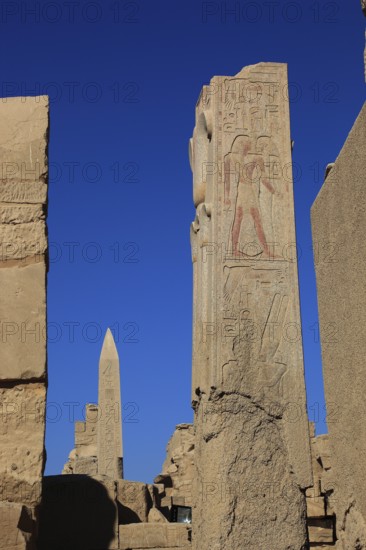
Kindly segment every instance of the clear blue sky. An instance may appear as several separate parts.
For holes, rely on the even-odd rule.
[[[324,409],[310,225],[310,207],[321,185],[325,165],[335,159],[364,100],[363,65],[364,21],[358,0],[318,1],[238,2],[238,14],[225,13],[235,2],[162,1],[117,2],[3,2],[0,8],[1,96],[49,93],[51,100],[49,215],[48,219],[51,260],[48,282],[49,358],[49,402],[47,432],[47,474],[59,473],[73,445],[73,428],[67,403],[74,403],[75,419],[82,419],[82,404],[97,401],[98,360],[105,329],[119,327],[117,346],[120,354],[124,420],[125,474],[130,479],[149,481],[160,472],[166,445],[176,423],[191,421],[190,394],[191,362],[192,272],[188,228],[194,215],[187,144],[194,125],[194,107],[201,88],[214,75],[233,75],[246,65],[262,61],[288,62],[291,87],[291,123],[296,171],[295,194],[298,243],[302,251],[299,265],[306,376],[309,408],[319,411],[318,431],[325,431]]]

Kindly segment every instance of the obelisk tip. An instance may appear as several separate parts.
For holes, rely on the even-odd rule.
[[[118,359],[118,353],[113,334],[109,327],[107,330],[104,339],[101,352],[101,356],[106,355],[110,355],[112,352],[112,355],[117,357]]]

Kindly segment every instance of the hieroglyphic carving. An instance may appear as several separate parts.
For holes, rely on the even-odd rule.
[[[273,144],[270,136],[251,137],[247,135],[238,135],[233,141],[230,151],[224,158],[225,173],[224,178],[224,201],[230,224],[228,248],[236,256],[256,256],[263,255],[270,256],[269,243],[274,243],[273,213],[276,209],[276,202],[280,197],[280,158],[277,147]]]
[[[47,96],[3,97],[0,102],[0,286],[1,290],[0,305],[1,332],[0,365],[0,549],[14,549],[33,548],[37,534],[42,482],[46,456],[44,445],[46,417],[47,368],[47,329],[46,300],[48,260],[48,247],[46,217],[47,210],[49,123],[49,101]]]
[[[123,460],[121,406],[119,361],[118,354],[111,331],[108,328],[103,344],[99,365],[98,416],[99,414],[98,431],[98,474],[107,476],[108,478],[115,479],[123,478]]]
[[[213,464],[217,465],[216,476],[224,476],[224,486],[230,485],[224,472],[240,471],[236,456],[245,455],[244,443],[235,434],[235,420],[210,412],[221,402],[221,410],[230,410],[234,398],[238,427],[250,421],[245,413],[248,403],[259,405],[265,418],[277,417],[276,432],[284,444],[277,471],[272,474],[284,483],[290,483],[290,472],[294,472],[296,485],[303,488],[311,484],[311,475],[302,351],[296,256],[288,254],[289,247],[295,246],[295,236],[287,82],[287,70],[284,64],[261,64],[243,69],[236,77],[214,77],[209,86],[204,88],[196,108],[196,125],[190,147],[191,164],[193,171],[196,217],[191,229],[192,251],[194,266],[194,312],[192,398],[195,409],[197,464],[197,478],[203,486],[210,470],[215,479]],[[218,507],[216,520],[208,521],[208,500],[197,495],[197,509],[194,520],[196,544],[207,547],[223,533],[225,520],[239,512],[241,495]],[[268,542],[263,534],[245,539],[245,524],[235,529],[228,527],[227,536],[222,539],[220,549],[236,547],[237,543],[251,542],[252,547],[265,547]],[[298,498],[299,509],[292,509],[293,521],[298,524],[295,546],[306,537],[300,510],[304,496],[298,491],[292,506]],[[281,420],[290,402],[296,402],[304,415],[295,426]],[[254,464],[251,470],[252,476],[264,474]],[[272,425],[264,437],[272,441]],[[277,545],[271,542],[273,548],[283,548],[282,542]]]

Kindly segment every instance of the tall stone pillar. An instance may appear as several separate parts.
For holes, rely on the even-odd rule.
[[[44,466],[45,401],[46,397],[46,262],[47,247],[46,224],[48,171],[47,162],[48,130],[48,97],[17,97],[0,99],[0,286],[1,290],[0,305],[0,536],[0,549],[31,549],[36,538],[39,505],[41,497],[41,482]]]
[[[119,359],[117,350],[112,333],[108,328],[104,340],[99,363],[99,380],[98,403],[99,416],[98,427],[97,447],[98,463],[98,474],[109,478],[115,480],[123,478],[123,456],[120,380]]]
[[[196,107],[196,123],[190,145],[190,158],[193,174],[196,216],[191,228],[191,239],[194,270],[193,391],[192,399],[195,411],[196,467],[193,518],[193,547],[226,550],[245,548],[280,550],[305,548],[306,534],[304,489],[312,484],[308,426],[306,408],[296,253],[287,72],[286,64],[261,63],[245,68],[233,77],[214,77],[202,91]]]

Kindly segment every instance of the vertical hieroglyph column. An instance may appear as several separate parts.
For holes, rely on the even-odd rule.
[[[47,251],[46,220],[48,171],[47,163],[48,129],[48,97],[0,98],[0,331],[0,548],[28,548],[35,536],[42,475],[44,468],[45,401],[46,397],[46,293]]]
[[[301,334],[294,212],[287,72],[286,64],[262,63],[245,68],[234,77],[214,77],[209,86],[204,86],[196,108],[196,124],[190,146],[190,158],[193,171],[196,217],[190,229],[194,270],[193,403],[195,411],[196,465],[193,519],[193,548],[230,549],[236,548],[301,549],[306,542],[304,489],[312,484]]]
[[[111,479],[118,479],[123,478],[123,457],[122,434],[121,403],[119,357],[112,333],[108,328],[104,340],[99,363],[99,380],[98,403],[98,411],[99,415],[97,445],[98,467],[98,474],[106,476]]]

